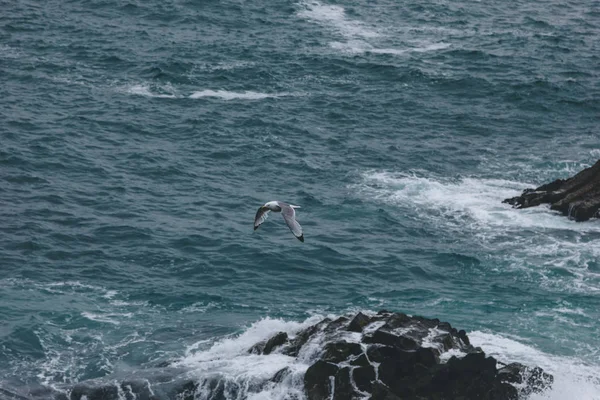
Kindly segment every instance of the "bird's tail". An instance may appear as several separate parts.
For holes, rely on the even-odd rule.
[[[302,208],[300,206],[294,205],[290,205],[291,208]]]

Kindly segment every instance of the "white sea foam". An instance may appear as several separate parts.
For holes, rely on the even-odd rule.
[[[216,342],[207,348],[208,343],[204,341],[194,344],[187,349],[185,357],[179,361],[179,365],[191,368],[190,377],[205,378],[210,377],[219,379],[224,384],[225,392],[240,390],[248,399],[263,400],[283,399],[287,397],[304,398],[302,381],[304,373],[314,358],[321,349],[318,345],[311,347],[309,342],[307,349],[313,349],[315,353],[304,351],[298,358],[287,356],[276,351],[268,355],[249,354],[248,349],[258,342],[269,338],[275,334],[282,331],[293,337],[298,331],[319,321],[323,317],[315,316],[301,323],[295,322],[288,322],[278,319],[265,318],[253,324],[239,335],[225,338]],[[265,381],[272,377],[279,371],[287,367],[291,373],[280,383],[269,383],[264,386]],[[207,399],[210,394],[209,384],[206,380],[196,393],[198,399]]]
[[[130,313],[109,313],[103,314],[105,313],[82,312],[81,315],[86,318],[93,321],[97,322],[108,323],[115,325],[119,325],[120,321],[116,318],[124,317],[129,318],[134,314]]]
[[[456,180],[429,178],[406,173],[370,172],[363,175],[363,184],[357,188],[365,195],[379,201],[415,208],[420,217],[427,217],[433,209],[451,219],[469,217],[469,222],[485,227],[542,228],[557,229],[581,232],[600,232],[600,225],[593,222],[585,223],[578,223],[565,218],[543,206],[519,210],[514,209],[509,205],[501,203],[503,199],[519,195],[523,189],[535,186],[534,184],[497,179],[464,178]]]
[[[451,46],[450,44],[444,43],[437,43],[427,44],[417,47],[409,47],[400,49],[392,48],[378,48],[362,40],[351,40],[344,42],[330,42],[329,45],[333,48],[342,52],[357,54],[366,53],[390,55],[400,55],[409,54],[413,52],[420,53],[445,49]]]
[[[160,92],[156,92],[152,91],[149,85],[141,84],[136,84],[134,85],[128,86],[123,89],[126,93],[147,97],[156,98],[177,98],[178,96],[169,91],[173,89],[170,87],[160,88],[165,91]]]
[[[349,38],[354,38],[358,37],[367,38],[372,38],[382,36],[375,28],[368,26],[360,21],[349,19],[346,16],[345,9],[340,6],[323,4],[317,1],[306,1],[299,4],[301,8],[298,14],[301,18],[304,18],[322,25],[328,28],[332,28],[343,36]]]
[[[254,62],[244,61],[235,61],[231,62],[209,63],[201,63],[195,64],[195,67],[202,70],[215,71],[227,71],[237,69],[249,68],[254,66],[255,64]]]
[[[191,368],[190,377],[204,379],[210,376],[219,378],[224,386],[225,392],[231,394],[233,398],[244,398],[258,400],[280,400],[292,398],[304,399],[303,384],[303,377],[306,370],[316,359],[322,349],[323,336],[318,334],[307,343],[307,347],[298,358],[290,357],[277,352],[267,355],[248,354],[248,349],[257,342],[267,339],[282,331],[293,337],[298,331],[320,321],[322,316],[314,316],[301,323],[266,318],[253,324],[240,334],[228,337],[215,342],[201,341],[189,347],[185,356],[177,364]],[[468,333],[471,343],[475,346],[480,346],[486,353],[505,363],[518,362],[531,366],[540,366],[547,372],[553,374],[555,382],[552,388],[543,394],[534,394],[530,399],[535,400],[548,399],[552,400],[579,399],[600,400],[600,366],[583,364],[579,359],[550,355],[538,350],[518,339],[511,339],[499,335],[478,331]],[[265,382],[279,371],[287,367],[291,372],[281,383]],[[210,394],[210,384],[206,380],[196,393],[198,399],[208,399]],[[435,345],[430,341],[443,331],[433,330],[424,342],[424,345]],[[453,356],[465,356],[459,351],[453,351],[442,354],[442,360],[446,360]],[[342,339],[353,342],[359,341],[361,334],[353,334]]]
[[[467,233],[471,246],[474,240],[493,256],[509,262],[511,269],[534,268],[544,276],[542,284],[557,290],[571,290],[588,293],[600,291],[600,274],[594,269],[600,259],[600,224],[596,221],[578,223],[564,217],[544,206],[518,210],[501,203],[503,199],[519,195],[523,189],[537,185],[507,180],[474,178],[451,179],[420,176],[415,174],[380,172],[368,172],[363,175],[362,183],[355,186],[360,196],[373,201],[391,204],[406,213],[406,217],[417,219],[443,231]],[[569,271],[568,276],[554,273],[557,267]],[[523,230],[536,233],[523,235]]]
[[[195,99],[208,97],[219,98],[225,100],[234,100],[238,99],[245,100],[259,100],[267,98],[274,98],[288,96],[290,95],[286,93],[271,94],[255,92],[251,91],[241,92],[234,92],[222,90],[203,90],[201,91],[197,91],[191,94],[188,98]]]
[[[554,383],[551,390],[544,393],[531,395],[530,400],[556,400],[575,399],[600,400],[600,366],[585,364],[574,358],[549,355],[521,342],[498,335],[479,331],[467,333],[473,346],[480,346],[486,353],[505,363],[512,362],[520,362],[526,365],[538,366],[554,376]]]

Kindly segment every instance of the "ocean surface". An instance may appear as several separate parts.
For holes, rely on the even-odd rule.
[[[536,399],[600,399],[600,220],[576,223],[544,207],[517,211],[500,202],[530,187],[570,176],[600,159],[600,2],[595,0],[486,2],[463,0],[292,1],[91,0],[67,1],[0,0],[0,398],[31,397],[32,389],[49,388],[60,390],[97,378],[118,379],[165,362],[186,367],[199,378],[215,373],[240,386],[292,363],[284,355],[248,356],[246,348],[280,330],[294,331],[325,316],[385,309],[441,319],[467,331],[473,343],[499,359],[541,366],[556,376],[554,388]],[[301,205],[296,216],[304,228],[305,244],[296,240],[276,213],[254,233],[253,220],[258,207],[271,199]],[[250,399],[283,399],[301,392],[301,385],[289,383],[240,396]]]

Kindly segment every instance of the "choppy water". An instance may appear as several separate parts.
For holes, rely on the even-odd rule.
[[[241,354],[256,340],[278,330],[294,330],[321,315],[382,308],[440,318],[469,331],[473,342],[497,357],[540,365],[556,375],[555,389],[542,398],[600,399],[600,222],[575,223],[544,208],[515,211],[500,202],[525,188],[570,175],[600,159],[600,1],[496,2],[419,0],[411,2],[224,1],[220,2],[87,0],[37,2],[0,1],[0,390],[25,395],[33,387],[75,383],[98,377],[123,375],[170,359],[204,372],[209,357],[223,359],[215,368],[237,380],[291,362],[284,359],[255,360]],[[252,221],[258,205],[274,198],[301,205],[297,216],[304,228],[306,243],[297,242],[277,214],[253,234]],[[299,388],[292,383],[265,391],[260,398],[283,398]]]

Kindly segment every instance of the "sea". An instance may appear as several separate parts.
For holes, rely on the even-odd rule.
[[[280,331],[294,332],[323,318],[384,309],[443,320],[468,333],[472,343],[499,360],[539,366],[555,376],[553,388],[530,399],[600,399],[600,220],[577,223],[545,207],[515,210],[501,200],[553,180],[571,176],[600,159],[600,2],[596,0],[565,1],[389,0],[221,0],[0,0],[0,398],[32,398],[44,388],[67,391],[76,384],[118,379],[161,365],[178,365],[199,379],[213,373],[236,388],[230,398],[261,400],[303,398],[301,380],[257,389],[249,384],[291,364],[300,373],[311,364],[278,354],[258,356],[245,352],[251,345]],[[298,205],[297,219],[304,229],[304,243],[297,240],[275,212],[256,232],[252,228],[256,209],[271,199]]]

